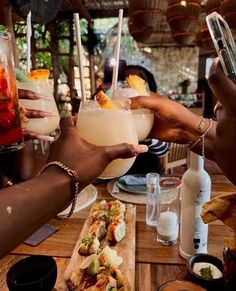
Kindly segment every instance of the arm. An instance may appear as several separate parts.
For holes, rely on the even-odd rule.
[[[161,140],[183,144],[187,144],[189,141],[194,142],[199,139],[202,134],[206,129],[209,124],[207,120],[203,129],[199,129],[199,125],[201,117],[193,113],[182,105],[165,97],[163,97],[156,93],[152,93],[149,97],[145,96],[136,97],[131,99],[131,108],[136,109],[134,108],[145,107],[151,109],[155,113],[154,125],[152,130],[150,134],[151,137]],[[216,122],[213,121],[212,127],[207,134],[205,138],[205,156],[213,160],[214,160],[214,144],[215,136]],[[200,141],[192,150],[197,153],[201,155],[202,148],[202,144]]]
[[[0,219],[1,223],[0,232],[0,257],[15,247],[25,239],[40,226],[53,217],[68,206],[73,198],[74,194],[71,190],[71,178],[62,170],[58,167],[54,166],[50,166],[40,175],[28,181],[0,190]],[[147,151],[146,146],[135,146],[127,144],[122,144],[114,146],[96,146],[91,144],[80,138],[75,128],[71,119],[68,118],[61,121],[61,128],[62,132],[60,138],[51,145],[49,157],[48,161],[59,161],[71,169],[77,172],[79,177],[80,191],[101,174],[110,161],[117,158],[129,158],[141,152]]]

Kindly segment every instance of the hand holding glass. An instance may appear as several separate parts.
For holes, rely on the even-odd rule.
[[[17,82],[17,84],[19,89],[29,90],[43,95],[48,98],[35,100],[21,99],[20,98],[19,103],[27,109],[39,110],[49,112],[49,116],[41,118],[29,118],[28,122],[24,124],[25,130],[33,132],[43,135],[47,135],[51,133],[57,129],[59,125],[60,117],[58,111],[57,106],[52,93],[51,87],[48,80],[31,80],[33,81]]]
[[[82,103],[78,116],[76,128],[81,136],[88,141],[97,145],[114,145],[122,143],[138,144],[138,140],[132,115],[131,111],[128,106],[128,103],[124,100],[117,103],[117,108],[113,109],[104,109],[99,106],[96,101],[89,101]],[[127,172],[131,167],[135,159],[135,157],[127,159],[117,159],[113,161],[109,164],[99,178],[112,178],[121,176]]]

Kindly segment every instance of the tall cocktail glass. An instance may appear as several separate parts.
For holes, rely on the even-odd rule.
[[[18,96],[17,92],[15,75],[14,70],[13,53],[11,35],[5,32],[1,32],[0,35],[0,153],[8,152],[13,151],[20,149],[24,146],[23,142],[23,138],[21,126],[19,109],[18,104]]]
[[[113,109],[104,109],[99,106],[96,101],[88,101],[82,104],[78,116],[76,128],[81,136],[88,141],[97,145],[114,145],[125,142],[127,143],[138,144],[138,140],[136,131],[131,111],[129,108],[128,103],[123,101],[117,103],[117,108]],[[121,176],[127,172],[131,167],[135,159],[135,157],[127,159],[117,159],[113,161],[109,164],[99,178],[112,178]]]
[[[51,133],[57,129],[59,125],[60,118],[56,103],[53,95],[51,87],[47,79],[45,80],[34,80],[21,82],[17,82],[18,89],[23,89],[32,91],[43,95],[49,98],[47,99],[39,99],[35,100],[21,99],[19,100],[20,104],[24,106],[26,109],[30,109],[46,111],[51,113],[54,115],[50,116],[41,118],[29,118],[29,120],[24,126],[26,130],[34,132],[38,134],[47,135]]]

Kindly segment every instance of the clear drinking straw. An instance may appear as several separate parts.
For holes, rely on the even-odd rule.
[[[27,73],[29,73],[31,69],[31,38],[32,34],[31,19],[31,11],[29,11],[27,17],[27,24],[26,22],[27,26]]]
[[[83,55],[83,50],[81,42],[81,35],[79,19],[79,15],[78,13],[74,13],[74,19],[76,35],[76,41],[78,54],[79,64],[80,77],[81,91],[83,104],[86,100],[86,95],[84,77],[84,72]]]
[[[115,64],[113,69],[112,82],[111,92],[113,92],[117,87],[118,75],[119,65],[120,47],[121,35],[122,27],[123,13],[123,9],[119,9],[118,27],[117,38],[117,40],[115,50],[115,57],[114,55],[115,60]]]

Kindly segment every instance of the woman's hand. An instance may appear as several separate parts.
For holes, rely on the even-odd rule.
[[[209,84],[214,94],[217,98],[218,102],[214,110],[217,118],[217,122],[215,144],[215,158],[217,162],[226,175],[232,182],[236,184],[235,166],[236,164],[236,152],[235,148],[236,140],[236,87],[235,83],[226,76],[223,72],[218,57],[213,63],[210,70],[209,75]]]
[[[131,98],[131,108],[136,109],[142,107],[144,107],[152,110],[155,114],[154,123],[151,133],[150,132],[149,136],[161,140],[183,144],[196,139],[201,133],[198,128],[200,117],[191,112],[186,108],[182,105],[178,103],[160,95],[152,92],[150,96],[142,96]]]
[[[59,161],[77,172],[80,180],[80,188],[82,189],[90,183],[101,174],[107,165],[113,160],[119,158],[129,158],[134,156],[140,153],[148,151],[147,146],[141,145],[133,145],[125,143],[113,146],[97,146],[90,143],[81,138],[75,128],[74,124],[73,119],[68,117],[62,119],[60,124],[61,128],[61,134],[58,140],[52,143],[50,147],[50,152],[48,162],[53,161]]]
[[[36,138],[41,140],[52,141],[53,141],[53,138],[49,136],[44,135],[40,135],[34,132],[29,131],[24,129],[24,124],[28,122],[30,117],[31,118],[41,118],[55,116],[55,114],[54,113],[45,111],[28,109],[20,105],[20,109],[21,119],[23,129],[24,139],[27,140]],[[48,97],[38,93],[28,90],[22,89],[18,89],[18,91],[19,99],[36,100],[42,99],[47,100],[51,100]]]

